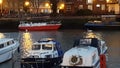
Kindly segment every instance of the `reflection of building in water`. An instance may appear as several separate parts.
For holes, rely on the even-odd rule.
[[[22,56],[20,57],[25,58],[28,54],[28,53],[32,48],[32,43],[33,45],[31,34],[27,32],[25,32],[24,34],[23,32],[22,38],[21,42],[22,41],[21,49],[22,47],[21,51],[22,49]]]

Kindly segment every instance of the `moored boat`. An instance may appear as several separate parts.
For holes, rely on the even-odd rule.
[[[47,30],[58,30],[59,29],[61,25],[61,21],[54,21],[44,22],[40,22],[34,23],[36,22],[32,23],[34,22],[23,21],[20,21],[20,23],[18,27],[19,30],[25,30],[34,31]]]
[[[56,65],[60,63],[62,60],[63,55],[63,51],[62,51],[60,43],[52,38],[44,38],[40,40],[34,43],[33,42],[32,48],[33,49],[29,50],[27,56],[22,58],[21,66],[22,68],[26,68],[30,67],[31,68],[32,67],[37,68],[44,67],[48,66],[50,68],[50,66]]]
[[[101,38],[102,37],[90,31],[88,31],[84,36],[76,40],[73,46],[74,47],[65,52],[65,54],[64,54],[62,63],[59,65],[63,68],[70,68],[68,67],[73,68],[106,68],[106,62],[107,54],[106,56],[107,52],[107,48],[108,49],[106,45],[106,42]]]
[[[99,20],[96,20],[92,21],[87,21],[89,22],[85,23],[85,26],[84,24],[85,28],[90,29],[94,29],[92,30],[97,29],[120,29],[120,22],[114,22],[116,21],[108,22],[104,22]]]
[[[4,37],[0,38],[0,63],[4,62],[10,59],[14,56],[15,51],[17,50],[19,46],[19,42],[18,41],[13,39],[14,38],[7,38]],[[1,37],[1,33],[0,35]]]

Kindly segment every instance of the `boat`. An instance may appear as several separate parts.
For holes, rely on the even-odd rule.
[[[63,55],[63,51],[62,51],[60,43],[53,38],[44,38],[40,40],[34,43],[33,42],[32,48],[33,49],[29,50],[27,56],[22,58],[21,67],[24,68],[29,68],[27,67],[33,68],[37,68],[49,66],[46,68],[50,68],[50,66],[59,65],[57,64],[61,63]]]
[[[84,24],[85,28],[94,30],[95,29],[120,29],[120,22],[113,21],[109,22],[104,22],[100,20],[94,20],[92,21],[88,21],[88,22]]]
[[[84,34],[84,36],[79,38],[75,40],[73,47],[64,53],[63,60],[61,64],[59,65],[63,68],[106,68],[107,54],[107,50],[108,48],[105,41],[102,39],[101,35],[93,33],[90,29],[88,32]]]
[[[0,36],[0,59],[0,63],[2,63],[6,61],[11,59],[14,55],[15,51],[17,50],[19,46],[19,42],[16,40],[12,38],[5,38],[5,36],[4,38],[2,33],[1,32],[0,35],[1,36],[3,36],[1,38]]]
[[[20,23],[18,27],[19,30],[24,30],[35,31],[48,30],[58,30],[59,29],[61,25],[61,21],[55,21],[43,22],[39,22],[35,23],[35,22],[24,21],[20,21]]]

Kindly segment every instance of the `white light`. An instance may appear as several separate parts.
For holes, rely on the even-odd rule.
[[[97,4],[96,7],[100,7],[100,4]]]

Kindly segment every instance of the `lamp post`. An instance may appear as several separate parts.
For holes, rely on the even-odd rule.
[[[26,1],[25,4],[26,7],[30,5],[30,2],[28,1]]]
[[[2,15],[2,6],[3,0],[0,0],[1,12]]]
[[[25,1],[24,4],[24,9],[27,13],[28,11],[28,9],[30,5],[30,2],[29,1]]]

